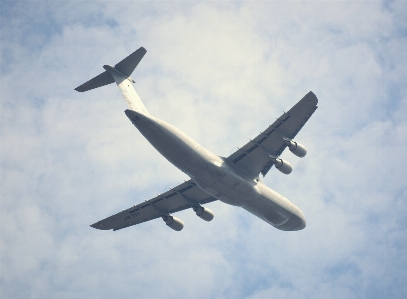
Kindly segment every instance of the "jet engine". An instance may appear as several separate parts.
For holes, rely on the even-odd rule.
[[[193,209],[196,213],[196,215],[200,217],[202,219],[209,222],[209,221],[213,220],[214,216],[214,213],[209,209],[201,206],[198,206],[193,208]]]
[[[183,229],[184,225],[183,221],[173,216],[169,215],[170,216],[164,216],[162,217],[167,226],[168,226],[174,230],[176,231],[180,231]]]
[[[302,145],[301,144],[291,140],[286,140],[286,143],[290,151],[297,156],[301,158],[305,156],[307,153],[307,149]]]
[[[272,161],[276,168],[281,172],[285,174],[289,174],[291,173],[293,169],[292,165],[288,162],[280,158],[272,158]]]

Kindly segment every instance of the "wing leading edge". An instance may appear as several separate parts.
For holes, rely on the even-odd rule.
[[[108,230],[113,229],[114,231],[151,220],[173,213],[193,207],[199,204],[204,204],[217,200],[203,191],[191,180],[189,180],[154,198],[134,206],[116,214],[95,223],[91,225],[91,227],[102,230]]]
[[[257,177],[261,172],[264,177],[274,164],[270,158],[270,153],[276,156],[280,156],[287,146],[285,140],[292,140],[297,134],[315,111],[317,107],[318,100],[314,93],[311,91],[306,95],[295,105],[287,112],[282,115],[264,131],[226,159],[251,178]]]

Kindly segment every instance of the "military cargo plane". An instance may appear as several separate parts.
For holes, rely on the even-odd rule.
[[[277,120],[253,139],[228,157],[222,157],[212,153],[179,129],[162,120],[150,115],[134,88],[131,75],[147,51],[141,47],[114,66],[104,65],[104,72],[76,88],[76,91],[83,92],[115,82],[129,108],[124,112],[131,122],[159,153],[180,170],[190,177],[190,179],[162,194],[124,210],[116,214],[94,223],[91,227],[102,230],[118,230],[161,217],[172,230],[181,231],[185,224],[172,214],[182,210],[191,209],[203,220],[210,221],[214,218],[214,212],[202,205],[218,200],[231,205],[241,207],[279,230],[288,231],[296,231],[306,228],[306,220],[300,209],[286,198],[266,186],[261,179],[260,174],[264,177],[273,166],[285,175],[292,172],[291,164],[279,157],[287,147],[297,157],[304,157],[307,152],[306,148],[293,139],[317,108],[318,101],[314,93],[309,92],[287,112],[283,113]]]

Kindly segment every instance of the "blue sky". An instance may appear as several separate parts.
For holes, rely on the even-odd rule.
[[[405,298],[407,294],[407,185],[406,181],[407,125],[407,1],[226,1],[222,2],[122,1],[3,1],[1,13],[1,113],[0,294],[2,298],[117,298],[121,297],[166,298]],[[89,225],[178,184],[188,178],[157,153],[131,124],[123,112],[126,106],[114,84],[81,94],[72,89],[103,71],[103,64],[114,64],[141,46],[148,51],[134,73],[135,87],[150,113],[175,125],[213,152],[226,156],[255,136],[312,89],[319,99],[319,108],[296,138],[308,148],[308,155],[302,160],[288,152],[283,155],[295,168],[288,177],[272,169],[264,180],[266,184],[298,205],[307,217],[307,229],[294,233],[281,232],[241,209],[217,202],[208,205],[215,213],[215,219],[207,224],[190,211],[176,213],[186,224],[182,232],[171,231],[160,219],[116,232],[91,229]]]

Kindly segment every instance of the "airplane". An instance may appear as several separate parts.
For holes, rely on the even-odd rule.
[[[131,75],[147,51],[141,47],[114,66],[104,64],[105,71],[94,78],[74,89],[80,93],[112,83],[116,83],[128,107],[125,113],[132,123],[157,151],[175,166],[187,175],[190,179],[164,193],[122,211],[95,223],[90,226],[100,230],[111,230],[115,231],[161,217],[168,227],[176,231],[182,231],[184,222],[172,214],[190,208],[203,220],[210,221],[214,218],[214,212],[202,205],[218,200],[230,205],[241,207],[281,231],[297,231],[306,228],[306,220],[301,210],[286,198],[265,185],[261,179],[260,174],[264,177],[274,165],[282,174],[290,174],[293,168],[290,163],[279,157],[287,147],[295,155],[302,158],[307,154],[306,148],[293,139],[317,108],[318,99],[311,91],[288,111],[284,113],[264,131],[228,157],[221,157],[211,152],[176,127],[162,120],[150,115],[133,86],[134,81]]]

